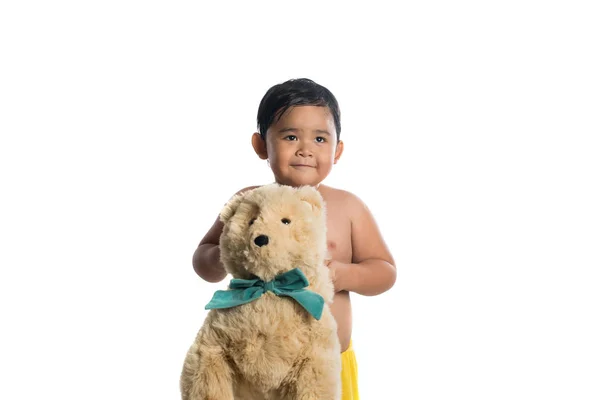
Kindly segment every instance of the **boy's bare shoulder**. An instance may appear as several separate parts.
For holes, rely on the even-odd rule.
[[[349,218],[351,225],[352,249],[352,263],[360,263],[366,260],[374,259],[383,260],[395,266],[394,260],[387,246],[375,219],[365,202],[355,194],[345,190],[330,188],[324,188],[324,192],[339,202],[336,208]]]
[[[241,194],[245,192],[250,190],[255,189],[261,186],[262,185],[256,185],[254,186],[249,186],[242,189],[235,193],[237,194]]]
[[[362,200],[355,194],[349,191],[322,185],[319,188],[319,190],[326,201],[339,201],[348,206],[353,207],[363,207],[365,206]]]
[[[261,186],[262,185],[257,185],[253,186],[249,186],[239,190],[234,194],[231,196],[230,200],[237,196],[242,194],[246,192],[257,188]]]

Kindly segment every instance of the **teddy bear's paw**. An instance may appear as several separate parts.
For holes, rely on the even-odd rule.
[[[232,371],[230,367],[223,356],[223,350],[218,346],[211,346],[193,345],[186,358],[180,384],[182,397],[182,400],[234,400],[233,389]]]

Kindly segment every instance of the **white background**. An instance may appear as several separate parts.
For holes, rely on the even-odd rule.
[[[0,184],[0,313],[0,399],[178,399],[178,380],[184,356],[205,316],[204,305],[222,284],[206,284],[192,271],[191,254],[227,199],[241,187],[271,182],[268,166],[255,155],[250,144],[259,102],[268,87],[293,77],[309,77],[331,89],[341,104],[345,154],[325,183],[354,192],[370,206],[397,261],[398,279],[394,289],[377,297],[354,296],[354,342],[359,364],[362,399],[600,399],[600,250],[599,174],[600,94],[600,15],[589,1],[413,2],[389,5],[372,1],[354,5],[322,2],[182,2],[121,0],[97,2],[3,2],[0,8]]]

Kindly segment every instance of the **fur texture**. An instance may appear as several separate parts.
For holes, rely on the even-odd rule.
[[[234,278],[271,280],[277,275],[297,267],[304,273],[310,284],[308,288],[324,297],[326,303],[321,319],[317,321],[292,299],[276,296],[270,291],[253,302],[232,308],[210,311],[186,357],[181,377],[181,393],[184,400],[277,400],[281,399],[324,400],[338,400],[341,396],[341,365],[336,323],[328,307],[335,293],[324,261],[326,254],[326,224],[325,205],[319,193],[310,187],[295,188],[272,184],[234,196],[219,215],[225,226],[220,241],[221,260],[226,269]],[[268,244],[259,247],[254,240],[260,235],[268,236]]]

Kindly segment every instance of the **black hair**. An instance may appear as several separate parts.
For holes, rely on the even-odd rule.
[[[263,97],[260,103],[257,116],[258,132],[264,140],[268,129],[273,123],[276,123],[285,111],[294,106],[307,105],[328,107],[333,117],[336,130],[337,140],[339,141],[341,130],[340,111],[338,103],[333,94],[326,88],[307,78],[302,78],[298,79],[292,79],[276,85],[270,88]]]

